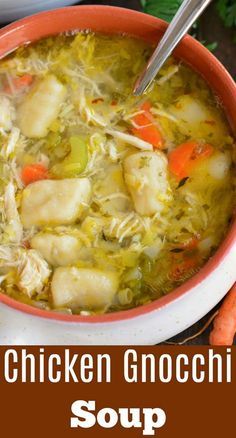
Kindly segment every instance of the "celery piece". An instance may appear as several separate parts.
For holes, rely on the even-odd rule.
[[[69,154],[65,158],[63,161],[55,165],[51,170],[54,175],[58,177],[62,177],[69,178],[75,177],[81,174],[85,169],[87,165],[88,161],[88,155],[87,146],[85,138],[78,136],[73,136],[69,138],[71,149]]]

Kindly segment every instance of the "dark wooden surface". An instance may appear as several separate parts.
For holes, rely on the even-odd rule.
[[[208,43],[216,41],[219,43],[215,54],[227,68],[234,77],[236,77],[236,63],[235,59],[236,51],[236,32],[231,30],[225,29],[217,15],[215,9],[215,1],[204,14],[199,23],[199,39]],[[191,327],[169,341],[179,343],[188,338],[194,335],[200,331],[216,310],[215,309]],[[140,0],[115,0],[111,1],[83,1],[79,4],[96,4],[111,5],[133,9],[141,10]],[[194,339],[187,342],[186,344],[191,345],[191,344],[206,345],[208,344],[209,334],[211,327],[210,325],[203,333]],[[234,36],[234,42],[232,41]]]
[[[235,59],[236,53],[236,45],[233,41],[233,32],[224,27],[215,10],[215,1],[204,14],[200,20],[199,27],[199,39],[208,43],[218,41],[218,46],[215,55],[217,56],[230,72],[234,76],[236,76],[236,63]],[[191,327],[169,341],[178,343],[194,335],[200,331],[211,317],[215,313],[217,309],[213,309],[211,312]],[[111,1],[82,1],[81,4],[96,4],[111,5],[133,9],[141,10],[141,5],[139,0],[131,0],[127,1],[123,0],[115,0]],[[188,345],[208,345],[209,335],[212,325],[210,325],[202,334],[191,340],[186,343]]]

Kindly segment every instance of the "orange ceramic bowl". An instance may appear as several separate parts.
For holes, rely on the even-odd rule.
[[[209,311],[227,292],[236,280],[236,221],[234,221],[224,241],[216,253],[194,277],[166,296],[146,305],[130,310],[97,316],[71,316],[49,311],[44,311],[18,302],[3,294],[0,294],[0,317],[3,322],[0,330],[0,334],[4,334],[7,343],[36,343],[43,344],[52,343],[71,344],[75,343],[110,344],[150,344],[159,342],[181,331],[191,325]],[[41,38],[67,31],[87,29],[108,34],[127,34],[147,41],[151,43],[157,43],[160,39],[167,27],[166,23],[154,17],[127,9],[105,6],[74,6],[34,15],[14,23],[0,30],[0,58],[21,45],[39,40]],[[179,45],[175,52],[175,56],[187,63],[205,79],[221,103],[230,124],[233,133],[236,134],[236,84],[220,62],[204,47],[190,36],[186,36]],[[9,322],[14,316],[14,329],[9,327]]]

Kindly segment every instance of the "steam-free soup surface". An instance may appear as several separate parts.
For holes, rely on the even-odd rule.
[[[21,48],[0,62],[0,192],[1,229],[0,266],[1,292],[37,307],[84,315],[122,310],[147,303],[171,291],[196,273],[215,251],[226,233],[233,211],[233,140],[218,101],[214,98],[203,80],[186,66],[171,58],[158,75],[154,84],[143,97],[133,97],[132,90],[134,83],[152,49],[143,42],[126,37],[78,33],[72,36],[60,36],[43,40],[34,45]]]

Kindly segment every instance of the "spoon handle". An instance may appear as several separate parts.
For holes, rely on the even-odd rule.
[[[154,79],[156,75],[165,62],[177,45],[193,24],[202,13],[211,1],[212,0],[184,0],[184,1],[166,31],[163,37],[149,60],[147,65],[135,84],[134,91],[134,95],[141,95],[147,88]]]

